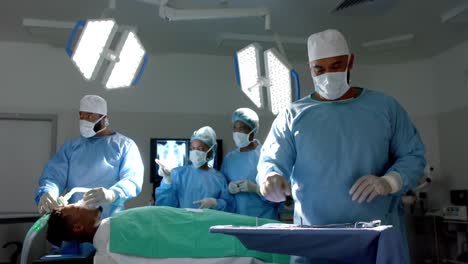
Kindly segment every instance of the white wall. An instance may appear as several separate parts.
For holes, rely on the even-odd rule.
[[[446,177],[446,183],[447,189],[468,189],[468,179],[467,175],[468,169],[468,107],[468,41],[448,50],[434,57],[434,75],[436,78],[436,89],[438,105],[438,111],[442,113],[438,116],[439,122],[438,128],[440,137],[440,153],[444,176]]]

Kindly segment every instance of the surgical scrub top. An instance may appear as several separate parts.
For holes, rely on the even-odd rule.
[[[123,210],[125,201],[138,195],[141,191],[143,180],[143,175],[144,169],[138,148],[134,141],[119,133],[115,133],[108,136],[95,136],[90,138],[80,137],[66,142],[50,161],[47,164],[39,181],[39,188],[36,194],[35,201],[38,203],[42,195],[47,192],[51,192],[53,197],[58,197],[65,189],[68,191],[75,187],[80,187],[91,188],[102,187],[116,191],[118,195],[117,199],[113,203],[103,205],[102,218],[109,217],[114,213]],[[81,199],[83,194],[79,193],[72,196],[68,203],[74,203]]]
[[[261,146],[259,143],[257,148],[251,151],[241,152],[239,148],[236,149],[227,154],[222,164],[221,172],[226,177],[228,182],[244,180],[246,179],[256,183],[257,167]],[[256,193],[240,192],[234,195],[234,199],[233,212],[236,213],[249,216],[273,219],[279,219],[278,210],[279,204],[270,202],[261,197]]]
[[[425,151],[419,135],[408,115],[395,99],[378,92],[359,88],[361,92],[357,98],[340,101],[325,102],[316,100],[309,96],[293,103],[291,107],[278,115],[273,124],[261,151],[258,169],[257,182],[262,183],[268,174],[277,173],[290,180],[295,203],[294,220],[296,224],[315,224],[350,223],[358,221],[369,221],[379,219],[385,224],[392,225],[401,230],[398,207],[401,202],[401,195],[414,187],[422,175],[426,162],[424,157]],[[355,182],[361,177],[367,175],[382,176],[391,171],[397,172],[402,176],[403,185],[400,192],[385,196],[377,196],[373,201],[360,204],[352,200],[349,191]]]
[[[216,199],[218,205],[213,209],[225,211],[228,211],[231,205],[231,200],[232,198],[227,189],[227,185],[225,177],[218,171],[212,168],[206,171],[192,166],[193,165],[187,165],[175,168],[171,172],[172,178],[172,184],[169,184],[164,181],[162,181],[160,186],[156,188],[155,192],[156,198],[156,205],[168,206],[180,208],[198,208],[200,204],[193,204],[195,201],[210,197]]]

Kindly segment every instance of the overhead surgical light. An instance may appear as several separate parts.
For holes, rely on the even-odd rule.
[[[67,44],[67,53],[86,80],[91,81],[97,79],[98,75],[102,72],[103,64],[107,67],[102,81],[106,88],[110,89],[128,87],[136,85],[140,80],[146,66],[148,57],[135,32],[127,27],[119,27],[113,19],[101,19],[97,20],[78,21],[73,29]],[[81,28],[84,28],[73,52],[72,45],[76,35]],[[117,45],[112,45],[118,34],[120,37]],[[117,46],[114,50],[109,49],[112,46]]]
[[[278,114],[280,110],[284,109],[290,106],[290,105],[293,100],[292,89],[293,91],[292,80],[293,69],[274,48],[264,51],[264,57],[266,74],[268,81],[268,87],[267,91],[270,110],[274,115]],[[295,85],[297,97],[299,87],[298,82],[297,75],[296,73],[295,78],[296,85]]]
[[[235,64],[237,81],[242,90],[257,107],[262,108],[266,108],[264,101],[268,103],[268,108],[272,113],[276,115],[283,109],[289,107],[293,100],[299,99],[300,95],[300,90],[299,79],[297,74],[282,55],[274,48],[269,49],[263,52],[263,56],[265,68],[265,78],[261,73],[261,65],[260,54],[261,48],[259,44],[253,43],[237,52],[235,58]],[[263,93],[262,87],[266,87],[266,94]]]
[[[236,53],[235,60],[236,67],[238,79],[242,90],[254,104],[258,107],[263,107],[263,103],[261,90],[262,84],[262,78],[260,68],[260,46],[254,43],[244,48]]]
[[[107,79],[105,86],[110,89],[123,87],[127,87],[132,85],[132,81],[145,55],[145,50],[136,36],[134,32],[128,30],[125,35],[121,38],[121,42],[119,56],[119,60],[114,60],[108,68],[106,75],[109,78],[104,78],[105,81]],[[139,78],[137,75],[137,79]]]
[[[116,24],[114,20],[89,20],[84,27],[83,32],[72,56],[72,60],[76,65],[85,79],[90,80],[95,79],[97,71],[103,60],[103,56],[101,56],[104,50],[108,49],[108,48],[116,30]],[[78,22],[77,25],[82,26],[84,22]]]

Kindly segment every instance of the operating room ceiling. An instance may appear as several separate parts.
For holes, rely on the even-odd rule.
[[[339,29],[347,36],[352,50],[360,60],[369,63],[394,63],[430,57],[468,39],[468,19],[453,19],[443,22],[441,16],[448,13],[467,0],[375,0],[369,2],[390,2],[387,7],[379,9],[365,8],[366,3],[337,12],[331,12],[344,0],[178,0],[171,0],[170,5],[176,8],[250,8],[262,6],[270,8],[272,17],[272,30],[280,35],[288,58],[295,61],[307,61],[306,39],[311,33],[330,28]],[[147,50],[153,53],[191,53],[221,55],[230,55],[250,42],[245,40],[225,40],[220,42],[220,36],[226,33],[233,33],[250,36],[271,36],[271,32],[265,31],[263,18],[240,18],[209,20],[165,21],[158,16],[158,6],[152,5],[134,0],[116,0],[116,9],[114,14],[119,24],[137,26],[140,37]],[[64,21],[72,22],[80,19],[99,18],[108,4],[107,0],[3,0],[0,4],[0,41],[47,43],[57,47],[65,47],[70,30],[64,29],[33,27],[25,27],[22,23],[24,18]],[[413,36],[407,43],[386,45],[378,48],[364,48],[363,43],[405,36]],[[266,47],[272,47],[274,43],[266,42],[261,44]],[[290,39],[305,40],[303,44],[296,43]],[[459,17],[466,16],[466,10]]]

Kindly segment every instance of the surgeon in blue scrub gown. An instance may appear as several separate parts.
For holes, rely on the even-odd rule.
[[[141,192],[144,168],[138,148],[134,141],[124,135],[108,130],[107,103],[103,98],[95,95],[85,95],[80,102],[80,131],[81,137],[67,141],[47,164],[39,181],[39,187],[37,191],[35,200],[41,213],[49,212],[53,209],[58,207],[57,199],[65,190],[69,191],[75,187],[83,187],[93,189],[86,193],[73,195],[68,203],[75,203],[82,198],[89,207],[103,207],[102,218],[106,218],[119,211],[123,210],[125,201],[136,196]]]
[[[308,37],[308,51],[310,68],[316,92],[292,104],[290,108],[279,114],[273,124],[261,152],[257,178],[261,192],[268,200],[276,202],[284,201],[287,195],[291,194],[295,202],[294,223],[311,224],[321,224],[344,223],[381,219],[383,224],[392,225],[401,232],[402,244],[407,250],[406,238],[398,210],[402,194],[413,188],[421,177],[426,163],[424,146],[417,131],[406,112],[395,99],[380,92],[349,86],[349,75],[355,58],[350,52],[344,36],[336,30],[327,30]],[[314,260],[298,257],[292,259],[292,263],[319,263]],[[401,263],[410,262],[408,255]]]
[[[234,197],[233,212],[240,214],[249,216],[273,219],[278,219],[278,209],[279,203],[275,203],[268,201],[259,195],[259,190],[256,183],[257,167],[261,146],[260,142],[255,137],[259,128],[259,120],[258,116],[253,110],[246,108],[239,108],[232,114],[233,134],[233,138],[237,148],[228,153],[223,161],[221,171],[227,179],[229,183],[228,187],[229,191]]]
[[[226,211],[230,211],[232,198],[227,189],[227,183],[225,177],[218,171],[208,166],[208,161],[214,158],[216,150],[216,135],[214,130],[210,126],[205,126],[194,132],[191,138],[189,157],[191,164],[172,169],[170,172],[160,164],[159,174],[163,176],[160,186],[155,189],[156,202],[156,206],[168,206],[180,208],[205,208]]]

